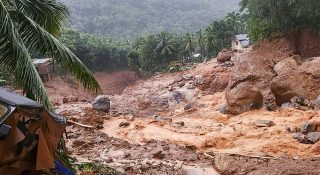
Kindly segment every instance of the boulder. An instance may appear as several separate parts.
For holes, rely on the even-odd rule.
[[[316,131],[316,126],[313,124],[309,122],[305,122],[302,126],[301,129],[301,133],[305,134],[309,134],[308,133]]]
[[[110,108],[110,100],[108,96],[102,95],[97,97],[96,97],[95,101],[92,104],[92,108],[96,110],[107,112],[109,112]]]
[[[258,109],[262,107],[263,103],[263,96],[259,89],[255,86],[248,82],[242,82],[231,89],[227,90],[226,95],[227,104],[226,105],[226,112],[229,114],[237,115],[250,110],[254,109]]]
[[[294,133],[293,135],[292,133],[292,138],[297,140],[301,143],[308,144],[309,140],[308,142],[307,136],[301,133]]]
[[[297,61],[297,59],[300,59],[295,57],[301,57],[299,56],[293,56],[288,58],[287,58],[277,63],[274,67],[275,68],[273,68],[277,75],[283,74],[290,71],[295,70],[299,65]]]
[[[311,132],[305,135],[301,133],[294,133],[292,136],[292,138],[297,140],[301,143],[308,144],[313,144],[317,143],[320,139],[320,132]]]
[[[233,54],[233,52],[226,49],[224,49],[218,54],[217,59],[217,61],[221,63],[223,63],[227,61],[230,61]]]
[[[271,90],[275,96],[277,105],[281,106],[284,103],[290,102],[291,99],[296,96],[302,98],[312,100],[316,99],[320,93],[320,73],[319,69],[320,65],[320,58],[314,58],[307,61],[300,66],[295,70],[280,74],[271,81],[270,86]]]
[[[311,132],[307,134],[307,139],[309,142],[309,143],[313,144],[318,142],[320,139],[320,132]]]

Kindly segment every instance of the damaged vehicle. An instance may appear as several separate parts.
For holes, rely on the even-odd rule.
[[[41,171],[54,169],[55,167],[56,152],[58,148],[58,145],[62,138],[67,124],[65,118],[52,112],[46,111],[42,105],[37,102],[18,94],[0,87],[0,175],[18,175],[35,174]]]

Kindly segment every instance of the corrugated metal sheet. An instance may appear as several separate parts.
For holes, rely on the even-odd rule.
[[[250,40],[248,36],[248,34],[238,34],[240,35],[235,35],[237,41],[239,41],[243,47],[246,47],[250,45]]]

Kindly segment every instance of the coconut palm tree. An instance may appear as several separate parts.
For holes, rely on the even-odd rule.
[[[100,90],[99,85],[90,72],[82,62],[65,46],[58,41],[54,36],[58,36],[63,24],[68,21],[69,15],[67,8],[62,4],[55,0],[0,0],[0,66],[4,67],[6,71],[12,74],[23,90],[28,96],[42,103],[47,109],[51,109],[51,105],[44,86],[38,74],[36,69],[32,63],[31,57],[32,59],[31,53],[38,53],[45,54],[49,52],[57,62],[59,64],[66,66],[75,77],[81,82],[85,89],[97,92]]]
[[[193,34],[187,33],[186,33],[183,39],[184,45],[184,51],[187,55],[187,57],[189,57],[195,49],[194,46],[194,40],[193,42],[194,37]]]
[[[207,45],[206,39],[204,35],[204,32],[202,30],[198,30],[200,31],[196,32],[196,41],[198,48],[199,46],[199,52],[202,54],[200,55],[204,55],[206,54],[205,52]]]
[[[170,56],[174,54],[173,53],[175,50],[173,41],[173,37],[171,33],[161,32],[162,33],[158,34],[159,39],[159,43],[156,48],[156,52],[164,56],[163,62],[164,64],[168,62]]]

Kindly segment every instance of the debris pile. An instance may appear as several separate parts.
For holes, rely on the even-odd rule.
[[[108,100],[103,104],[105,111],[94,110],[89,98],[85,101],[70,102],[56,106],[59,112],[73,121],[67,129],[69,136],[68,145],[73,156],[80,161],[96,161],[105,163],[126,174],[183,174],[187,172],[199,172],[199,168],[215,174],[210,162],[214,159],[214,166],[222,174],[278,174],[287,170],[286,164],[295,174],[304,173],[317,174],[318,170],[313,170],[315,165],[310,159],[320,153],[320,121],[320,92],[319,77],[320,59],[316,52],[307,52],[305,46],[297,46],[296,42],[303,39],[279,38],[272,41],[265,41],[253,46],[252,51],[243,53],[224,51],[220,55],[219,60],[212,60],[198,65],[193,69],[181,72],[158,74],[148,79],[138,81],[127,87],[119,94],[108,94]],[[305,166],[303,170],[300,166],[293,167],[294,163]],[[214,156],[208,156],[206,152],[214,152]],[[74,122],[93,127],[84,127]],[[292,157],[299,158],[293,161]]]

